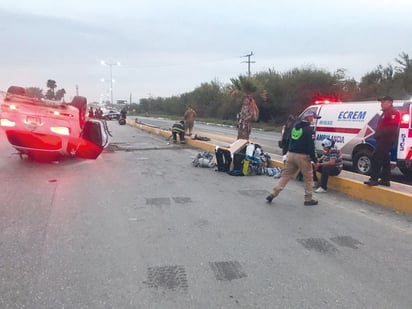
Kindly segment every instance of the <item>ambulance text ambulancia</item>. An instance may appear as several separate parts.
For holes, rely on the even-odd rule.
[[[381,109],[380,102],[376,101],[344,102],[317,101],[316,104],[309,106],[303,113],[308,110],[312,110],[322,117],[316,121],[314,125],[316,136],[315,144],[317,149],[322,149],[320,144],[325,138],[329,138],[333,139],[341,150],[343,159],[347,161],[351,161],[356,171],[363,174],[369,174],[371,167],[371,158],[376,142],[374,135],[377,123],[381,114]],[[398,109],[401,115],[401,119],[399,126],[397,143],[393,147],[391,153],[391,160],[397,165],[404,175],[412,176],[412,101],[401,101],[397,100],[393,102],[393,106]]]

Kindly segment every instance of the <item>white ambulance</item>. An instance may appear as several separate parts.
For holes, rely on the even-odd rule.
[[[303,111],[301,117],[306,110],[313,110],[322,117],[314,122],[314,127],[316,134],[315,146],[321,152],[321,142],[326,138],[332,138],[341,150],[343,159],[352,162],[355,171],[364,174],[369,174],[371,169],[371,156],[375,146],[376,140],[374,136],[376,126],[381,114],[381,106],[379,101],[343,102],[330,102],[326,100],[322,101],[318,101]],[[391,152],[391,161],[394,162],[404,175],[412,177],[412,101],[394,101],[394,105],[399,111],[401,115],[401,121],[399,125],[398,139]]]

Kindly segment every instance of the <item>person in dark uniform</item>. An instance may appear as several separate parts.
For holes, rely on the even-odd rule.
[[[177,135],[179,135],[179,139],[181,144],[184,144],[185,142],[184,135],[185,137],[185,127],[184,122],[182,119],[180,122],[173,124],[172,128],[173,142],[173,143],[177,143]]]
[[[93,108],[91,105],[89,108],[88,115],[90,118],[94,118],[94,113]]]
[[[296,117],[293,115],[289,115],[287,120],[285,124],[282,129],[282,139],[280,145],[282,149],[282,160],[284,164],[285,162],[289,144],[291,131],[296,121]]]
[[[376,143],[375,149],[372,155],[372,163],[370,179],[363,183],[370,186],[384,185],[382,186],[390,186],[390,151],[392,146],[396,141],[400,120],[400,114],[393,106],[393,98],[389,96],[385,96],[377,100],[381,102],[382,114],[378,122],[375,133]]]
[[[103,112],[101,108],[99,107],[98,106],[95,110],[95,117],[99,119],[102,119],[103,117]]]
[[[121,119],[126,119],[127,112],[125,108],[123,108],[120,113]]]
[[[304,206],[310,206],[317,205],[319,201],[312,199],[313,187],[313,166],[317,161],[317,157],[314,143],[315,133],[311,125],[314,120],[321,118],[313,110],[309,110],[304,113],[302,120],[296,123],[291,132],[290,140],[285,167],[282,171],[282,173],[277,185],[273,189],[271,194],[266,197],[266,200],[270,203],[284,188],[287,184],[295,175],[297,171],[302,171],[304,182]]]

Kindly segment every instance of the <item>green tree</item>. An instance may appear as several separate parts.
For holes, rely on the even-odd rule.
[[[404,92],[402,96],[410,96],[411,93],[412,95],[412,59],[410,59],[409,55],[404,52],[403,52],[394,60],[400,65],[396,67],[395,68],[396,72],[395,77],[396,82],[400,84],[403,86]]]
[[[219,112],[219,108],[222,104],[222,100],[223,94],[221,90],[221,85],[216,81],[209,83],[203,83],[187,96],[187,100],[186,105],[191,105],[196,112],[199,117],[216,117],[223,116]],[[224,118],[228,115],[224,115],[223,118]]]
[[[58,90],[57,90],[55,95],[55,99],[57,100],[61,100],[62,98],[64,101],[64,96],[66,93],[65,89],[63,88]]]
[[[27,96],[40,99],[44,98],[43,91],[41,88],[37,87],[27,87],[29,88],[25,88],[26,94]]]
[[[392,90],[394,83],[394,70],[391,64],[386,67],[381,66],[383,65],[378,65],[376,69],[368,73],[361,78],[361,82],[359,84],[359,98],[365,100],[375,100],[379,97],[385,95],[392,95],[396,97],[396,95]]]

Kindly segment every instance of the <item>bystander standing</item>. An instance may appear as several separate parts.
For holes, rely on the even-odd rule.
[[[193,129],[194,125],[194,120],[197,115],[195,111],[190,104],[188,106],[184,114],[185,130],[185,134],[189,136],[193,135],[192,134]]]
[[[246,95],[243,100],[242,108],[239,114],[238,125],[238,134],[237,139],[245,139],[249,140],[251,132],[252,125],[251,125],[253,121],[257,121],[259,117],[259,110],[255,101],[251,95]]]
[[[283,125],[282,129],[282,133],[281,140],[279,144],[279,145],[282,150],[282,160],[284,164],[286,160],[286,155],[288,150],[291,132],[292,129],[296,121],[296,117],[293,115],[289,115],[287,120],[285,124]]]
[[[91,119],[92,118],[94,117],[94,113],[93,108],[92,106],[89,107],[88,115]]]
[[[397,130],[400,123],[400,114],[393,106],[393,98],[389,96],[385,96],[382,98],[377,100],[381,102],[382,114],[378,122],[375,133],[376,143],[375,149],[372,155],[372,163],[370,179],[364,183],[369,186],[378,186],[376,185],[390,186],[390,151],[393,144],[395,143],[397,135]]]

